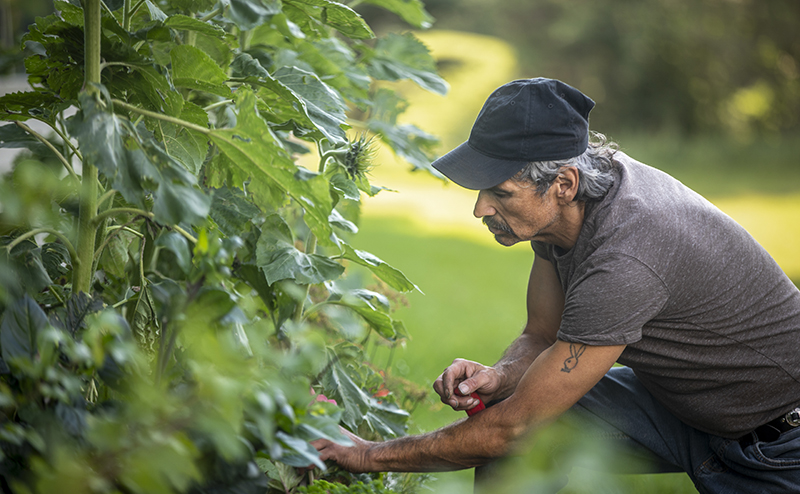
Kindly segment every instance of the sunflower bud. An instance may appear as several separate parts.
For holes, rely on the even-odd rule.
[[[372,162],[375,156],[375,150],[373,146],[374,137],[367,137],[366,134],[361,134],[357,140],[351,141],[348,145],[347,152],[339,156],[339,161],[353,180],[364,177],[364,175],[370,171],[373,166]]]

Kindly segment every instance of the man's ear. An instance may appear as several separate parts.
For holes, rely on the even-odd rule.
[[[565,203],[571,203],[577,195],[580,178],[580,175],[577,168],[573,166],[561,168],[554,184],[557,187],[556,192],[556,198],[563,201]]]

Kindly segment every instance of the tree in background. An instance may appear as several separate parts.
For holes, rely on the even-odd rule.
[[[800,16],[800,3],[793,0],[762,2],[756,0],[699,2],[688,0],[650,0],[621,2],[617,0],[533,0],[475,1],[432,0],[426,4],[438,21],[437,28],[464,30],[497,36],[509,42],[518,50],[522,77],[544,76],[558,78],[579,88],[602,103],[593,113],[593,125],[609,132],[620,130],[673,131],[680,133],[730,132],[735,134],[792,132],[800,129],[800,39],[796,34]]]

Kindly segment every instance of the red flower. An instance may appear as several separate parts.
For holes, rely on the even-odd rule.
[[[321,394],[321,393],[317,395],[313,389],[314,388],[310,388],[310,395],[315,396],[314,401],[319,402],[326,402],[331,403],[335,405],[338,405],[336,401],[332,399],[327,398],[324,394]]]

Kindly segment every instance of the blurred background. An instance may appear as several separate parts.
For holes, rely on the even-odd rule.
[[[796,0],[570,0],[430,0],[425,3],[434,20],[431,30],[414,33],[427,44],[451,90],[445,98],[421,91],[412,83],[393,84],[411,103],[403,119],[441,138],[440,155],[464,141],[484,100],[493,89],[513,79],[543,76],[560,79],[589,95],[597,104],[591,115],[590,126],[618,143],[623,151],[637,159],[668,172],[709,199],[743,225],[771,253],[792,280],[800,282],[800,37],[800,3]],[[524,325],[525,286],[533,255],[528,245],[500,248],[472,213],[475,194],[421,173],[408,174],[409,166],[387,152],[380,152],[371,182],[393,189],[367,201],[356,246],[376,254],[405,273],[422,290],[398,299],[398,317],[404,320],[411,337],[400,350],[375,349],[375,359],[387,372],[428,396],[413,411],[414,430],[424,431],[450,423],[461,416],[438,403],[428,391],[433,380],[456,356],[493,364]],[[26,87],[19,38],[36,16],[49,14],[53,3],[45,0],[0,0],[0,94]],[[696,492],[685,475],[669,474],[630,477],[620,481],[580,471],[571,476],[569,492]],[[357,0],[349,2],[377,32],[403,32],[409,28],[392,15]],[[438,474],[431,487],[434,492],[470,492],[472,472]],[[14,155],[0,148],[0,170],[5,170]]]

